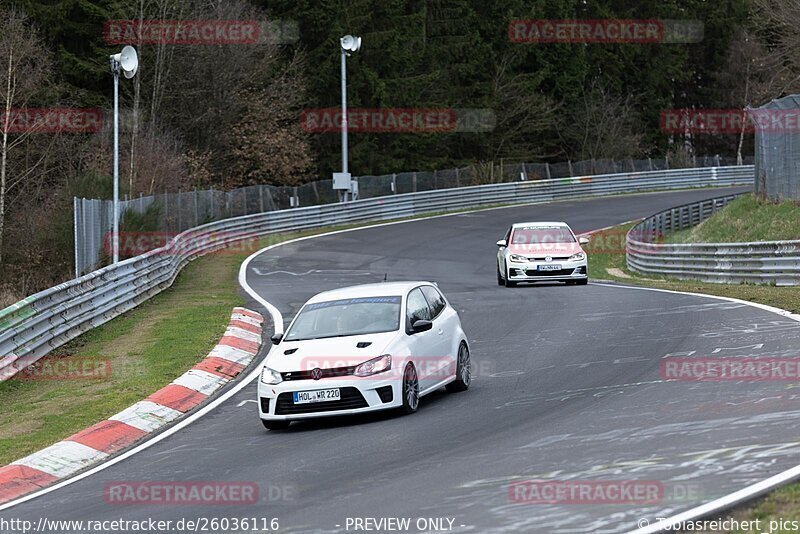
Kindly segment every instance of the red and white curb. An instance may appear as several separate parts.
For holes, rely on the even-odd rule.
[[[233,311],[229,324],[221,340],[202,361],[168,385],[115,415],[57,443],[0,468],[0,505],[57,482],[122,450],[182,416],[200,404],[244,370],[260,350],[263,318],[259,313],[238,306]]]

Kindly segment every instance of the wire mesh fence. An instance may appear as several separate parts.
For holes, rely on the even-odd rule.
[[[295,186],[254,185],[228,191],[202,190],[154,195],[122,200],[120,204],[121,258],[131,257],[162,245],[172,236],[199,225],[228,218],[272,211],[338,202],[338,197],[332,186],[332,179],[326,179]],[[584,161],[551,163],[504,162],[499,164],[488,162],[460,168],[419,172],[405,172],[376,176],[358,176],[358,195],[361,199],[409,193],[496,183],[506,183],[592,175],[665,170],[672,165],[665,159],[621,160],[600,159]],[[74,213],[75,273],[78,277],[109,263],[111,252],[111,232],[113,225],[113,201],[74,198]],[[698,157],[689,163],[694,167],[712,167],[736,165],[735,158],[712,157]],[[147,233],[158,234],[158,238],[142,239]]]
[[[800,113],[800,95],[791,95],[772,101],[758,108],[750,108],[746,110],[755,125],[755,158],[756,178],[754,188],[756,195],[773,201],[800,200],[800,131],[798,131],[798,117]]]

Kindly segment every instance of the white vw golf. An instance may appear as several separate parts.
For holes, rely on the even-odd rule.
[[[509,287],[515,286],[520,282],[550,281],[563,281],[569,284],[584,285],[588,283],[588,269],[587,256],[581,245],[587,244],[590,240],[585,237],[577,238],[569,226],[563,222],[530,222],[513,224],[507,231],[504,238],[498,241],[497,266],[497,283]]]
[[[272,340],[274,345],[267,357],[258,385],[258,402],[261,421],[267,429],[285,429],[291,421],[333,415],[352,414],[394,408],[410,414],[416,411],[421,397],[443,386],[452,392],[467,390],[471,381],[469,345],[457,314],[434,284],[426,282],[391,282],[356,286],[320,293],[305,303],[284,334],[276,333]]]

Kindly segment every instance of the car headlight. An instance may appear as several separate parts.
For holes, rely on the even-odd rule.
[[[515,254],[511,254],[509,257],[510,261],[515,262],[526,262],[528,261],[526,257],[519,255]]]
[[[272,385],[277,385],[283,381],[281,374],[278,372],[265,366],[262,371],[261,376],[261,382],[265,384]]]
[[[370,360],[357,366],[354,372],[354,376],[364,377],[384,372],[391,369],[391,356],[387,354]]]
[[[569,261],[578,261],[582,260],[586,258],[586,254],[583,252],[579,252],[569,257]]]

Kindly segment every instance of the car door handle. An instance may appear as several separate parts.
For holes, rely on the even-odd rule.
[[[437,331],[438,335],[443,335],[444,332],[443,329],[440,329]]]

